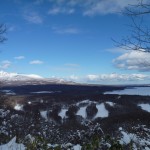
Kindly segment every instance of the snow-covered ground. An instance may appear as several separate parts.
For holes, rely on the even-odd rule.
[[[65,108],[62,108],[59,114],[57,115],[60,116],[62,119],[66,118],[66,112],[69,110]]]
[[[83,100],[77,103],[76,102],[76,106],[79,106],[80,107],[76,114],[77,115],[82,116],[85,120],[87,117],[87,115],[86,110],[87,106],[91,104],[93,102],[91,101],[87,99],[88,100]],[[86,106],[81,106],[79,105],[83,105],[82,104]]]
[[[47,111],[40,111],[40,114],[42,118],[48,120],[47,113]]]
[[[23,110],[23,105],[21,104],[16,104],[14,107],[14,109],[19,111],[22,110]]]
[[[109,92],[105,92],[104,94],[111,94],[126,95],[137,95],[150,96],[150,87],[137,87],[133,88],[127,88],[123,90],[117,90]]]
[[[87,106],[82,106],[84,107],[80,107],[80,108],[76,114],[77,115],[82,116],[85,120],[87,116],[86,111]]]
[[[96,105],[96,109],[97,107],[98,111],[94,118],[95,119],[99,117],[104,118],[109,116],[109,112],[108,111],[105,107],[105,104],[103,103],[99,103],[88,100],[84,100],[82,101],[77,103],[76,105],[80,107],[80,108],[76,114],[77,115],[82,116],[85,120],[87,117],[87,111],[86,113],[87,105],[88,107],[91,103],[95,103]],[[112,102],[107,101],[109,102],[104,102],[107,104],[111,106],[112,107],[116,104]],[[80,104],[85,104],[85,106],[80,106]]]
[[[0,150],[25,150],[25,146],[22,144],[20,144],[16,143],[16,137],[15,137],[6,144],[0,145]]]
[[[145,125],[140,125],[142,126],[134,127],[133,126],[133,130],[137,131],[133,133],[130,133],[126,131],[123,130],[121,126],[119,129],[120,133],[121,131],[122,136],[119,141],[120,144],[122,145],[126,145],[132,143],[133,150],[142,150],[140,149],[146,150],[150,150],[150,129],[146,128]],[[140,133],[144,133],[143,132],[147,133],[145,135]]]
[[[22,81],[27,81],[25,80],[29,81],[27,80],[38,79],[42,79],[44,78],[38,75],[32,74],[25,75],[27,74],[10,73],[2,71],[0,71],[0,78],[3,82],[3,80],[6,81],[19,81],[17,80]]]
[[[7,143],[2,145],[0,145],[0,150],[25,150],[26,149],[25,145],[20,143],[21,144],[16,143],[16,137],[15,137],[12,139]],[[71,149],[66,147],[72,147],[72,150],[81,150],[82,146],[78,144],[76,145],[70,144],[72,143],[67,143],[67,144],[60,146],[63,147],[64,147],[68,149],[68,150]],[[48,144],[46,145],[50,148],[55,148],[59,146],[58,144]],[[30,137],[30,139],[33,143],[34,139],[34,138]],[[29,135],[27,136],[32,136],[30,135]]]
[[[104,103],[100,103],[102,104],[97,104],[96,106],[98,110],[98,111],[95,117],[93,118],[95,119],[99,117],[103,118],[108,117],[109,113],[106,109]]]
[[[93,103],[91,102],[95,103],[94,102],[87,99],[88,100],[83,100],[75,104],[78,106],[82,104],[88,104],[86,105]]]
[[[148,112],[150,112],[150,104],[138,104],[138,106],[140,106],[142,110],[144,110]]]
[[[0,117],[2,118],[6,117],[9,112],[10,114],[10,111],[8,110],[0,109]]]
[[[81,150],[82,147],[78,144],[73,146],[73,150]]]
[[[104,102],[107,104],[113,107],[115,104],[116,103],[110,102]]]

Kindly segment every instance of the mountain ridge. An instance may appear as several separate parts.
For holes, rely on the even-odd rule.
[[[13,73],[9,73],[4,71],[0,71],[0,81],[2,85],[21,85],[36,84],[53,84],[51,83],[56,84],[75,84],[75,82],[66,80],[62,78],[45,78],[41,76],[34,74],[25,74]]]

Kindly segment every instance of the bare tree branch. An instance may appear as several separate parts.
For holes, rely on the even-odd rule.
[[[116,44],[116,46],[124,49],[131,50],[142,51],[146,52],[150,52],[150,28],[148,23],[144,20],[145,18],[146,17],[150,15],[150,2],[143,0],[138,0],[138,3],[135,5],[128,5],[128,6],[123,13],[123,14],[127,16],[131,19],[132,23],[129,27],[130,27],[131,34],[129,36],[125,37],[124,36],[120,42],[113,40]]]
[[[7,40],[5,36],[7,29],[5,25],[4,24],[0,24],[0,43],[2,43],[6,40]]]

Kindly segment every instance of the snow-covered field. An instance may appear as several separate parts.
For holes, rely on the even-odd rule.
[[[48,119],[47,115],[47,111],[40,111],[40,113],[41,117],[47,120]]]
[[[98,116],[99,117],[103,118],[108,117],[109,113],[106,109],[104,103],[100,103],[102,104],[97,104],[96,106],[98,110],[98,111],[95,117],[94,118],[95,120]]]
[[[133,127],[133,130],[137,131],[133,133],[130,133],[126,131],[124,131],[122,127],[119,128],[119,132],[120,131],[122,135],[121,139],[119,139],[119,143],[122,145],[124,144],[126,145],[131,143],[132,141],[132,149],[135,150],[150,150],[150,129],[146,128],[145,125],[140,125],[142,126]],[[140,133],[144,132],[142,133],[146,132],[146,134],[142,136],[142,134]]]
[[[80,108],[76,115],[83,116],[81,117],[85,118],[87,117],[86,110],[87,106],[83,106],[85,107],[80,107]]]
[[[22,144],[20,144],[16,143],[16,137],[15,137],[6,144],[0,145],[0,150],[25,150],[25,146]]]
[[[26,146],[25,145],[20,143],[21,144],[16,143],[16,137],[12,138],[8,143],[1,145],[0,146],[0,150],[25,150],[26,148]],[[68,143],[60,146],[63,148],[67,148],[69,150],[68,148],[69,146],[72,147],[72,150],[81,150],[82,146],[78,145],[80,144],[74,145],[70,143]],[[52,148],[54,148],[58,146],[58,144],[49,144],[48,142],[47,147]],[[33,140],[34,142],[34,137]]]
[[[59,114],[58,114],[62,119],[66,118],[66,112],[69,110],[65,108],[62,108]]]
[[[117,90],[109,92],[105,92],[104,94],[111,94],[126,95],[137,95],[150,96],[150,87],[136,87],[132,88],[127,88],[123,90]]]
[[[138,104],[138,106],[140,106],[142,110],[144,110],[148,112],[150,112],[150,104]]]
[[[90,105],[92,103],[96,104],[96,107],[98,111],[95,116],[94,119],[98,118],[99,117],[104,118],[109,116],[109,112],[108,111],[105,107],[105,104],[103,103],[91,102],[93,101],[88,100],[84,100],[76,104],[78,106],[81,104],[85,103],[86,105],[85,106],[81,106],[78,111],[76,115],[82,116],[85,120],[87,118],[87,114],[86,110],[89,104]],[[107,102],[105,103],[111,106],[112,107],[116,104],[111,102]]]

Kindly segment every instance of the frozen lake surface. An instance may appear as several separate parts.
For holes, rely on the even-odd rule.
[[[126,95],[137,95],[150,96],[150,87],[135,87],[131,88],[127,88],[123,90],[117,90],[109,92],[105,92],[104,94],[111,94]]]
[[[150,112],[150,104],[139,104],[137,105],[141,107],[141,109],[142,109],[148,112]]]

